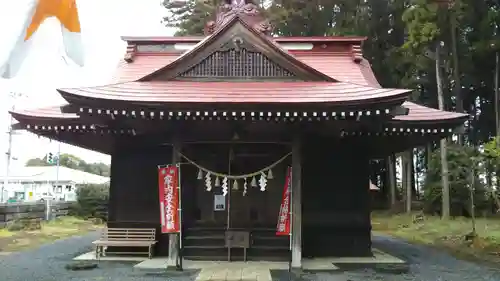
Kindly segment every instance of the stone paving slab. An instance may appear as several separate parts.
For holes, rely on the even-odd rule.
[[[271,265],[268,263],[250,263],[230,262],[232,263],[224,262],[215,263],[202,269],[200,273],[196,279],[196,281],[272,281],[270,270]]]

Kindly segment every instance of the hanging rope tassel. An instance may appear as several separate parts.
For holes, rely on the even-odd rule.
[[[260,180],[259,178],[260,191],[265,191],[266,189],[267,184],[267,180],[265,174],[266,173],[261,173]]]
[[[238,190],[239,189],[237,180],[234,180],[233,186],[232,189],[234,190]]]
[[[220,187],[220,178],[218,177],[216,177],[215,184],[214,186],[216,187]]]
[[[199,169],[197,177],[198,180],[202,180],[203,178],[203,173],[202,169]]]
[[[224,177],[222,181],[222,188],[223,196],[226,196],[228,192],[228,178],[226,177]]]
[[[251,184],[250,182],[251,187],[257,187],[257,182],[255,177],[252,177]]]
[[[274,179],[274,176],[271,169],[268,171],[267,178],[268,179]]]
[[[208,172],[205,176],[205,183],[206,189],[207,191],[211,191],[212,189],[211,174],[209,173]]]

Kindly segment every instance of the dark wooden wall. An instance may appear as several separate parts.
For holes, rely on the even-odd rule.
[[[112,155],[110,194],[110,200],[108,213],[109,218],[108,227],[117,227],[152,228],[157,228],[157,238],[160,243],[156,243],[155,254],[164,255],[168,254],[168,236],[160,234],[160,216],[158,190],[158,174],[157,169],[158,165],[169,164],[172,158],[172,148],[168,146],[161,146],[159,147],[144,147],[140,148],[126,147],[118,148],[115,154]]]
[[[304,141],[303,152],[302,214],[303,232],[303,256],[364,256],[371,255],[371,235],[369,183],[369,154],[362,142],[345,141],[318,137],[313,138],[309,137]]]
[[[371,231],[368,181],[369,177],[369,156],[362,142],[343,141],[315,136],[309,136],[304,139],[303,152],[303,256],[365,256],[371,254]],[[159,211],[157,166],[170,163],[173,149],[169,146],[152,146],[120,147],[112,157],[111,183],[109,211],[109,227],[157,227],[159,241],[155,249],[155,255],[168,255],[168,237],[159,233],[160,222]],[[250,191],[248,197],[241,197],[242,186],[240,182],[240,190],[235,193],[235,205],[248,206],[231,213],[234,221],[239,221],[233,217],[249,213],[254,206],[260,221],[256,223],[252,221],[249,226],[275,226],[284,182],[284,173],[288,162],[273,170],[276,178],[269,182],[268,191],[260,192],[257,187]],[[196,179],[198,170],[192,166],[183,164],[181,172],[183,207],[183,228],[190,227],[199,221],[213,216],[213,192],[221,192],[219,187],[210,192],[205,191],[204,181]],[[235,174],[245,173],[264,167],[290,149],[286,147],[269,158],[265,157],[260,160],[242,159],[233,165]],[[204,153],[185,147],[184,153],[202,158],[215,153],[217,157],[207,157],[221,160],[219,165],[214,165],[214,170],[226,172],[224,165],[228,158],[223,153],[206,151]],[[217,224],[224,226],[227,214],[223,211]],[[199,158],[194,160],[210,167],[210,163]]]

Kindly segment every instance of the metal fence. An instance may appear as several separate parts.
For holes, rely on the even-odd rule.
[[[12,203],[0,204],[0,228],[4,228],[14,221],[22,219],[35,219],[50,220],[60,216],[64,216],[68,214],[70,208],[73,202],[46,201],[44,202],[29,203],[25,202],[17,203]]]

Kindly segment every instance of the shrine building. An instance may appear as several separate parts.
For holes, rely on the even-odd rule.
[[[182,254],[185,259],[226,260],[227,250],[224,246],[224,234],[230,230],[244,230],[252,234],[247,260],[286,260],[291,254],[293,267],[300,267],[302,258],[336,256],[372,256],[371,242],[369,161],[450,136],[466,121],[468,115],[434,109],[406,101],[413,90],[381,87],[362,52],[363,37],[272,37],[271,27],[255,5],[246,0],[245,4],[222,4],[214,21],[207,24],[205,37],[122,37],[129,45],[112,81],[104,85],[56,89],[67,103],[46,108],[12,111],[12,115],[18,122],[15,127],[55,140],[112,156],[108,225],[114,227],[161,228],[157,168],[166,164],[179,164],[181,173],[182,235]],[[275,236],[286,172],[292,166],[292,236]],[[169,235],[158,232],[154,255],[174,257],[178,252],[169,241]],[[240,259],[243,254],[234,248],[233,259]]]

